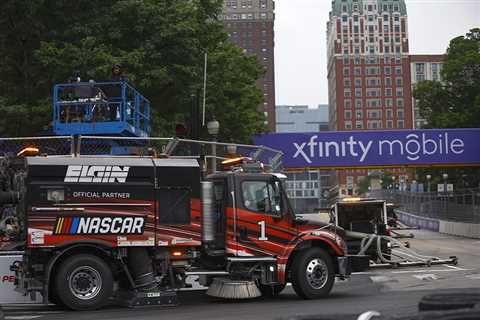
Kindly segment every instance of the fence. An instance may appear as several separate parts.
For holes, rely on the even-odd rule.
[[[373,193],[372,196],[385,199],[396,204],[400,205],[402,210],[418,216],[446,221],[470,223],[480,224],[480,189],[465,189],[454,192],[442,193],[420,193],[385,190]]]
[[[56,136],[54,137],[33,137],[11,138],[0,138],[0,157],[16,156],[19,153],[26,148],[30,148],[34,147],[39,149],[39,154],[58,155],[69,155],[74,153],[74,139],[70,136]]]

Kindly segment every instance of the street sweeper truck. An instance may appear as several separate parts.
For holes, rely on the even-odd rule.
[[[4,237],[8,237],[8,249],[20,251],[22,256],[10,266],[15,278],[16,290],[31,298],[61,305],[74,310],[97,309],[114,301],[129,306],[152,305],[175,305],[177,301],[176,291],[189,286],[187,278],[195,276],[201,285],[208,287],[207,294],[220,298],[239,299],[278,295],[289,281],[298,295],[308,300],[329,295],[336,277],[347,278],[355,261],[365,257],[348,255],[343,229],[330,224],[313,223],[296,217],[287,198],[283,182],[285,176],[266,170],[262,163],[246,158],[224,160],[224,170],[204,176],[197,158],[157,156],[128,157],[110,156],[55,156],[37,155],[26,152],[16,157],[4,157],[0,165],[0,208],[3,215],[9,215],[8,221],[1,227]]]

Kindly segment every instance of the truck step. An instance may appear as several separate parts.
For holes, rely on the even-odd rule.
[[[153,291],[145,292],[136,291],[138,292],[131,291],[127,291],[119,293],[118,299],[121,304],[127,307],[132,308],[146,306],[168,306],[173,307],[178,305],[178,301],[176,292],[171,290],[166,291],[158,290]]]

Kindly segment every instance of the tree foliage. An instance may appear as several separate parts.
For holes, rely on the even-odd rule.
[[[442,74],[443,82],[426,81],[420,82],[414,91],[414,96],[418,101],[418,106],[423,117],[427,120],[429,128],[467,128],[480,126],[480,28],[470,30],[466,35],[455,38],[451,41],[447,50],[447,54],[443,64]]]
[[[75,71],[79,71],[83,79],[109,80],[111,65],[118,63],[126,70],[128,78],[152,103],[153,119],[153,134],[158,135],[172,135],[176,120],[188,122],[191,96],[202,88],[204,52],[209,52],[209,73],[207,89],[207,119],[214,115],[221,123],[221,139],[245,141],[253,134],[264,130],[263,117],[256,109],[263,97],[254,82],[262,75],[263,70],[255,58],[247,56],[229,41],[217,16],[221,11],[223,0],[104,0],[100,1],[80,0],[4,0],[0,5],[0,54],[0,86],[1,108],[6,116],[1,121],[11,124],[0,129],[0,135],[36,134],[48,123],[45,115],[53,84],[65,82]],[[20,131],[18,121],[25,115],[34,121]]]

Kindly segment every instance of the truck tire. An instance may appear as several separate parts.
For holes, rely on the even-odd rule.
[[[327,296],[330,292],[333,286],[335,278],[334,266],[333,263],[332,258],[325,250],[315,247],[302,251],[300,251],[292,263],[291,270],[292,285],[297,295],[305,299],[314,299]]]
[[[280,294],[283,289],[285,288],[286,284],[266,285],[259,284],[258,287],[263,297],[271,298],[276,297]]]
[[[113,292],[113,277],[112,272],[108,264],[102,259],[97,256],[88,254],[80,254],[69,257],[60,265],[55,280],[55,286],[58,296],[64,305],[73,310],[94,310],[102,307],[107,303]]]

